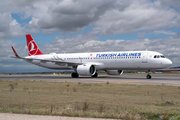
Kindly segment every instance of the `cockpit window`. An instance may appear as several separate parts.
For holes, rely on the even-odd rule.
[[[162,55],[155,55],[154,58],[166,58]]]
[[[165,58],[165,56],[161,56],[161,58]]]

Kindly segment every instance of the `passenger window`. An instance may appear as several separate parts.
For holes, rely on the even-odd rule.
[[[153,57],[156,58],[156,55]]]

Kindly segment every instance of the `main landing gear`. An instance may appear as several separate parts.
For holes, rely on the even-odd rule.
[[[149,79],[151,79],[150,70],[148,70],[146,78]]]
[[[79,76],[79,74],[74,72],[74,73],[71,74],[71,77],[74,78],[78,78]],[[95,74],[90,77],[97,77],[98,75],[96,72]]]
[[[98,74],[96,73],[92,76],[90,77],[98,77]]]
[[[79,76],[79,74],[74,72],[74,73],[71,74],[71,77],[74,78],[78,78]]]

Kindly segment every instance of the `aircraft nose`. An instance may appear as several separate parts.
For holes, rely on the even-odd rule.
[[[165,65],[166,63],[167,67],[170,67],[172,65],[172,61],[168,59],[167,58]]]

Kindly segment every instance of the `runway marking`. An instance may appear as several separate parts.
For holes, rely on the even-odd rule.
[[[122,81],[117,83],[125,83],[136,82],[140,82],[138,81]]]

